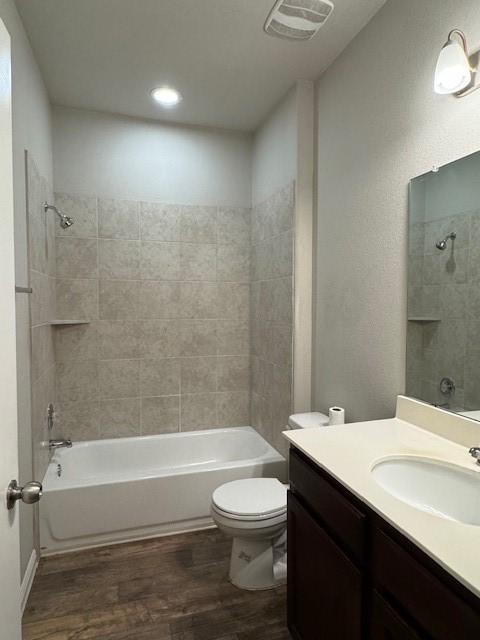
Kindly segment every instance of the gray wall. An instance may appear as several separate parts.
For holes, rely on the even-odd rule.
[[[264,201],[297,177],[297,119],[298,89],[295,85],[280,102],[274,108],[254,134],[251,163],[252,167],[252,206]]]
[[[480,16],[476,0],[441,2],[434,0],[390,0],[320,79],[317,88],[317,121],[318,133],[316,273],[315,364],[314,407],[323,410],[335,403],[345,406],[350,420],[382,418],[394,414],[396,394],[405,390],[408,181],[413,177],[477,150],[480,145],[479,93],[461,100],[434,95],[432,88],[436,57],[450,29],[457,27],[465,30],[472,48],[479,46]]]
[[[136,200],[203,205],[250,206],[251,138],[250,134],[197,127],[168,124],[108,114],[55,107],[53,113],[54,180],[55,191]]]
[[[15,263],[17,284],[26,286],[28,282],[28,265],[25,166],[25,149],[31,149],[37,159],[42,174],[50,181],[52,176],[50,105],[42,79],[18,14],[12,0],[0,0],[0,15],[10,34],[12,45],[13,138],[14,203],[15,219]],[[32,462],[30,361],[30,334],[29,301],[26,295],[19,293],[16,297],[18,418],[19,456],[19,479],[21,483],[31,480],[33,475]],[[33,520],[35,508],[20,505],[20,527],[21,571],[23,575],[34,546]]]

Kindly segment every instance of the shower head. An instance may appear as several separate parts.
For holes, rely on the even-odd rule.
[[[436,242],[436,248],[442,251],[445,250],[446,246],[447,246],[447,242],[450,238],[452,241],[456,239],[456,234],[455,232],[451,232],[442,240]]]
[[[56,207],[45,202],[43,206],[45,212],[51,209],[56,213],[60,220],[60,226],[64,229],[71,227],[74,223],[73,219],[64,213],[60,211]]]
[[[61,219],[60,220],[60,224],[63,229],[71,227],[74,223],[72,218],[63,214],[60,214]]]

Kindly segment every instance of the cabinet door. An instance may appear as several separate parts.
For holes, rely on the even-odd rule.
[[[480,624],[480,612],[478,606],[473,607],[452,589],[452,579],[446,575],[442,578],[432,572],[417,555],[408,550],[383,529],[375,527],[372,538],[372,576],[375,584],[406,612],[411,620],[415,620],[419,628],[423,629],[428,636],[437,640],[470,640],[478,635]]]
[[[290,491],[288,501],[288,621],[290,630],[296,640],[360,640],[362,633],[361,607],[362,603],[362,578],[360,572],[335,544],[324,530]]]
[[[371,623],[369,636],[370,640],[420,640],[420,638],[388,603],[387,604],[378,593],[374,592]]]

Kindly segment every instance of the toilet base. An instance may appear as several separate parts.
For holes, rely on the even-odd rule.
[[[273,552],[272,539],[260,539],[244,538],[234,537],[232,547],[229,575],[229,579],[233,585],[241,589],[250,590],[261,590],[272,589],[285,583],[285,580],[276,580],[273,571]]]

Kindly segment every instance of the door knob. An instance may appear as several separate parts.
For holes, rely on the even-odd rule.
[[[36,481],[32,481],[25,484],[24,487],[19,487],[17,480],[12,480],[8,486],[7,491],[7,509],[12,509],[17,501],[21,499],[26,504],[33,504],[39,501],[42,495],[42,484]]]

